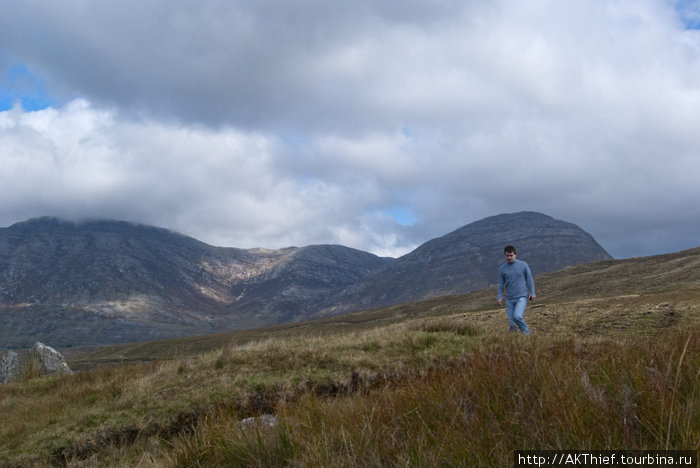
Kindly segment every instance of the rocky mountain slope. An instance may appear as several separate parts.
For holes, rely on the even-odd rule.
[[[497,267],[504,262],[503,249],[508,244],[516,246],[519,259],[528,263],[534,275],[550,272],[566,267],[612,258],[595,240],[592,236],[574,224],[558,220],[544,214],[533,212],[522,212],[513,214],[503,214],[486,218],[462,227],[446,235],[427,242],[373,274],[350,286],[336,299],[336,303],[323,312],[330,313],[409,302],[432,297],[475,291],[497,283]]]
[[[113,221],[92,221],[78,224],[42,217],[0,230],[0,348],[29,346],[35,341],[43,341],[60,346],[138,341],[205,333],[219,330],[251,327],[304,319],[314,304],[338,292],[364,275],[376,271],[388,261],[368,253],[340,246],[312,246],[279,250],[218,248],[164,229]]]
[[[38,218],[0,230],[0,348],[19,348],[40,340],[61,347],[80,345],[141,341],[292,322],[313,317],[442,295],[477,290],[495,282],[495,270],[502,261],[503,245],[515,244],[520,258],[529,262],[534,274],[611,257],[590,236],[578,227],[541,214],[525,212],[487,218],[430,241],[399,259],[381,258],[365,252],[337,245],[294,247],[279,250],[219,248],[164,229],[113,221],[66,222],[51,218]]]

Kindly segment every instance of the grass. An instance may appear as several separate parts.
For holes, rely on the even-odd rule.
[[[514,450],[525,448],[560,449],[583,448],[599,449],[612,448],[642,449],[650,447],[697,448],[700,417],[697,406],[698,368],[698,339],[677,330],[652,339],[614,344],[608,341],[591,347],[570,339],[554,341],[537,339],[525,343],[509,339],[493,339],[476,351],[401,382],[341,401],[310,397],[284,410],[286,438],[295,442],[289,457],[292,465],[313,466],[438,466],[444,463],[460,466],[508,466]],[[697,356],[687,362],[679,357],[678,349],[684,347],[683,338]]]
[[[698,401],[700,341],[697,331],[674,327],[640,339],[631,336],[623,340],[584,340],[574,337],[535,336],[530,339],[510,335],[484,338],[468,350],[447,358],[438,358],[423,367],[406,367],[360,377],[355,388],[340,385],[334,390],[312,386],[295,392],[279,386],[265,387],[270,393],[258,396],[269,401],[256,410],[273,411],[282,422],[277,428],[245,431],[236,426],[243,414],[252,414],[239,405],[201,407],[199,413],[171,431],[140,430],[131,440],[126,437],[108,439],[99,451],[72,452],[68,466],[120,465],[127,466],[509,466],[514,450],[524,448],[557,449],[641,449],[656,448],[697,449],[700,439],[700,411]],[[265,354],[270,348],[262,342],[257,349]]]
[[[29,379],[0,387],[0,466],[398,466],[509,466],[514,449],[700,449],[700,410],[697,402],[700,373],[700,278],[675,270],[695,261],[687,262],[665,257],[588,265],[538,277],[538,301],[531,304],[525,317],[535,334],[527,338],[507,334],[504,312],[493,308],[493,290],[420,302],[281,327],[99,349],[72,358],[71,365],[85,370],[72,376]],[[242,430],[237,424],[243,417],[274,413],[281,423],[273,429]],[[644,271],[633,290],[611,287],[614,276],[599,275],[600,288],[594,285],[595,273],[613,270],[629,288],[635,271]],[[685,278],[678,287],[657,281],[663,278]]]

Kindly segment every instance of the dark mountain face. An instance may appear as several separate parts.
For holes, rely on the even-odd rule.
[[[43,340],[58,346],[150,340],[300,320],[306,318],[310,306],[336,293],[366,274],[376,271],[388,261],[367,253],[339,246],[316,246],[278,250],[218,248],[167,230],[121,222],[97,221],[75,224],[48,217],[16,224],[0,232],[0,347],[19,347]]]
[[[412,301],[442,295],[465,293],[485,288],[497,282],[497,269],[504,261],[503,249],[507,245],[515,245],[519,259],[528,263],[534,275],[554,271],[565,267],[612,258],[591,236],[576,225],[558,220],[533,211],[493,216],[467,225],[439,238],[427,242],[376,273],[367,277],[350,287],[339,296],[336,303],[324,312],[333,313]]]
[[[227,307],[231,313],[244,314],[262,325],[285,323],[306,319],[318,311],[321,306],[325,304],[348,286],[377,271],[393,259],[380,258],[368,253],[346,247],[333,245],[317,245],[295,249],[262,275],[238,283],[234,288],[237,295],[235,301]]]
[[[487,218],[428,242],[399,259],[387,259],[343,246],[323,245],[278,250],[218,248],[164,229],[113,221],[65,222],[50,218],[35,219],[0,230],[0,347],[24,347],[38,340],[60,346],[141,341],[304,320],[319,314],[328,314],[480,289],[496,282],[496,269],[503,260],[503,246],[513,243],[518,249],[518,258],[527,261],[535,275],[573,265],[611,258],[589,235],[576,226],[536,213],[520,213]]]

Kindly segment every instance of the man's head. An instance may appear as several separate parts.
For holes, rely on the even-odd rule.
[[[506,259],[508,263],[512,263],[515,261],[516,257],[516,250],[514,246],[510,245],[509,245],[505,247],[504,251]]]

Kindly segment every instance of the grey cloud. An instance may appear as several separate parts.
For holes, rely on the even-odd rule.
[[[412,48],[422,54],[420,43],[429,39],[434,27],[452,22],[454,13],[461,15],[461,2],[253,2],[124,2],[76,2],[59,5],[48,1],[13,5],[2,19],[2,42],[15,44],[16,56],[38,66],[66,96],[80,95],[95,102],[156,114],[168,114],[181,120],[263,127],[277,125],[311,131],[320,127],[346,129],[375,127],[384,124],[375,118],[378,111],[382,114],[395,113],[390,102],[384,105],[376,100],[404,98],[390,93],[411,80],[406,72],[414,57]],[[27,35],[24,24],[35,23],[42,33]],[[397,75],[387,77],[380,71],[384,61]]]
[[[46,120],[45,129],[22,123],[16,109],[1,117],[4,200],[2,219],[12,222],[31,214],[104,215],[167,226],[220,245],[279,247],[332,241],[372,251],[397,253],[482,217],[503,212],[535,210],[583,225],[615,255],[624,256],[695,246],[694,219],[700,219],[700,195],[692,170],[700,152],[700,32],[683,28],[694,9],[661,1],[635,2],[520,1],[468,2],[446,1],[269,1],[129,2],[14,2],[0,18],[0,40],[6,45],[0,64],[22,63],[40,76],[65,107],[32,115]],[[417,222],[407,227],[390,215],[396,208],[410,210]]]

